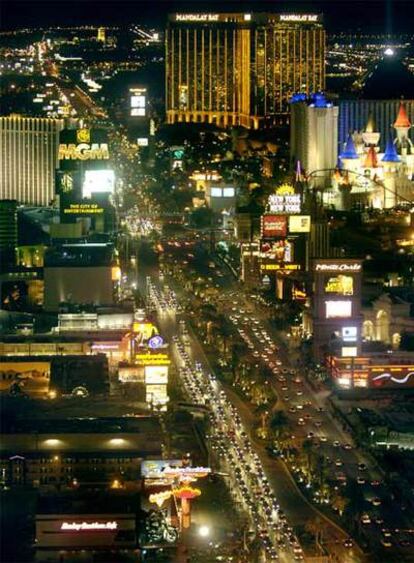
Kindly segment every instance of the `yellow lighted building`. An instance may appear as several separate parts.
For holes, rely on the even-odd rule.
[[[58,160],[59,133],[63,128],[64,123],[63,119],[22,117],[18,115],[0,116],[0,199],[15,199],[20,203],[28,205],[43,206],[49,205],[55,196],[55,176]]]
[[[105,43],[106,39],[106,31],[105,27],[99,27],[97,33],[97,40],[101,42]]]
[[[200,122],[213,123],[223,127],[237,125],[251,128],[283,122],[288,113],[288,100],[293,93],[299,91],[309,93],[323,90],[325,85],[325,32],[322,22],[322,16],[315,14],[288,14],[198,13],[198,14],[170,14],[166,34],[166,103],[168,123],[183,122]]]

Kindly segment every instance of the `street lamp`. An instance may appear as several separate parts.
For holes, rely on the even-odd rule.
[[[204,525],[203,525],[199,528],[198,532],[201,537],[205,538],[209,536],[210,534],[210,529],[208,526]]]

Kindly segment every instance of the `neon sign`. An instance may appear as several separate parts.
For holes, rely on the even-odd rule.
[[[296,214],[301,212],[301,195],[294,192],[294,188],[288,184],[283,184],[276,189],[276,193],[269,195],[268,202],[269,211],[277,213]]]
[[[315,269],[317,271],[350,271],[359,272],[361,269],[361,264],[350,264],[344,263],[342,264],[336,263],[332,264],[316,264]]]
[[[152,349],[157,349],[163,346],[164,344],[164,340],[160,335],[156,335],[152,337],[151,337],[148,342],[148,346]]]
[[[280,21],[293,22],[317,22],[318,20],[318,15],[314,14],[281,14],[280,17]]]
[[[136,357],[137,362],[141,365],[147,366],[156,365],[163,365],[167,366],[170,365],[171,361],[168,357],[168,355],[163,353],[153,354],[146,353],[148,354],[137,354]]]
[[[163,491],[149,495],[149,502],[157,504],[158,507],[161,507],[164,503],[167,500],[173,495],[172,491],[171,490],[169,491]]]
[[[408,382],[412,375],[413,376],[414,376],[414,372],[412,371],[407,373],[404,377],[398,378],[391,375],[391,373],[385,372],[372,378],[372,382],[375,384],[379,384],[376,382],[380,382],[383,380],[389,380],[395,383],[400,384],[404,384]]]
[[[75,532],[84,531],[110,531],[118,529],[118,523],[115,521],[100,522],[94,521],[96,522],[63,522],[60,529],[64,531],[77,531]]]
[[[211,468],[207,467],[173,467],[167,466],[163,471],[163,476],[181,476],[179,477],[185,476],[196,477],[194,476],[203,477],[207,475],[207,474],[211,473]]]
[[[59,144],[58,159],[61,160],[109,160],[109,151],[107,143],[93,143],[91,144],[82,142],[77,145],[73,144]]]
[[[195,498],[201,495],[201,490],[197,488],[190,487],[190,486],[185,485],[181,487],[172,491],[172,493],[175,497],[180,499],[183,500],[190,500]]]
[[[213,21],[218,21],[219,19],[219,14],[176,14],[175,19],[177,21],[192,21],[196,22]]]

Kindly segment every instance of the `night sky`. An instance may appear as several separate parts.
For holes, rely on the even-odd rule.
[[[108,25],[117,25],[134,21],[162,27],[169,12],[180,11],[282,11],[323,12],[327,29],[332,32],[349,30],[382,33],[414,32],[414,0],[315,0],[306,2],[302,0],[264,1],[224,0],[194,0],[190,2],[183,0],[131,0],[127,1],[123,0],[73,0],[1,0],[1,28],[5,29],[32,26],[91,24],[101,23]]]

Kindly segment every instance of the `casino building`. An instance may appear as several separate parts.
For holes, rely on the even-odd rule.
[[[48,118],[30,118],[17,115],[13,115],[5,117],[0,117],[0,192],[2,199],[16,200],[20,203],[28,205],[49,205],[55,194],[55,171],[57,167],[58,157],[59,134],[64,125],[64,120]]]
[[[166,34],[166,102],[168,123],[185,122],[205,122],[224,127],[238,125],[251,128],[278,123],[287,118],[289,100],[293,93],[299,91],[309,93],[323,90],[325,85],[325,31],[319,14],[223,13],[193,14],[170,14]]]

